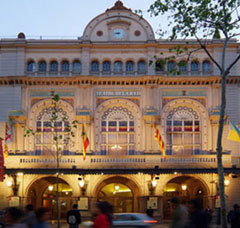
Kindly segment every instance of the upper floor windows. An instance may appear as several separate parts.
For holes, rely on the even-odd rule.
[[[132,61],[127,61],[126,64],[126,73],[131,74],[134,72],[134,62]]]
[[[210,73],[211,71],[211,65],[210,61],[206,60],[204,62],[203,60],[202,67],[202,72],[205,73]]]
[[[38,71],[41,73],[46,73],[47,69],[47,65],[45,61],[41,61],[40,63],[39,61],[38,67]]]
[[[58,71],[58,62],[57,61],[53,61],[51,62],[50,63],[50,73],[57,73]]]
[[[146,68],[146,62],[142,60],[138,62],[138,74],[145,74],[147,69]]]
[[[33,72],[31,73],[35,72],[36,68],[35,62],[33,61],[29,61],[27,64],[27,72]]]
[[[199,71],[199,62],[197,61],[192,61],[191,64],[191,73],[198,73]]]
[[[169,61],[167,64],[167,71],[169,72],[173,72],[176,68],[176,63],[173,61]]]
[[[114,62],[114,73],[117,74],[122,74],[123,70],[123,65],[121,61],[118,61]]]
[[[183,60],[184,61],[180,61],[178,65],[180,73],[180,74],[188,72],[188,66],[187,62]]]
[[[61,64],[61,72],[64,73],[68,73],[70,69],[69,62],[67,61],[63,61]]]
[[[76,60],[75,60],[72,65],[72,71],[75,75],[76,74],[81,72],[81,65],[80,61]]]
[[[103,74],[110,74],[111,70],[111,65],[110,61],[104,61],[103,64],[102,68],[103,72]]]
[[[99,62],[97,61],[92,61],[91,64],[91,72],[94,73],[99,73]]]
[[[164,60],[160,59],[158,59],[155,63],[155,70],[158,74],[158,72],[163,72],[165,67],[164,64],[165,66]]]

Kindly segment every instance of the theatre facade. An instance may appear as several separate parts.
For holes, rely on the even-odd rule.
[[[56,146],[53,139],[54,132],[50,122],[52,107],[52,94],[60,95],[59,108],[59,116],[66,116],[66,120],[57,122],[57,130],[63,139],[58,145],[61,149],[60,164],[60,209],[62,218],[74,203],[78,203],[83,216],[89,216],[94,203],[98,200],[107,200],[115,206],[115,212],[145,212],[147,208],[153,208],[159,217],[167,219],[171,216],[172,209],[169,200],[175,195],[185,202],[194,198],[200,199],[204,207],[219,208],[216,148],[221,92],[221,78],[218,70],[203,51],[194,52],[189,59],[185,56],[170,60],[165,64],[161,64],[161,59],[172,55],[168,49],[185,45],[185,41],[157,40],[149,23],[124,6],[121,1],[117,1],[113,7],[108,9],[88,23],[82,36],[75,39],[29,39],[23,33],[19,33],[17,39],[0,39],[0,137],[5,138],[6,122],[11,130],[11,141],[8,145],[8,156],[5,160],[5,179],[0,184],[0,193],[1,209],[10,205],[24,205],[31,202],[35,207],[46,206],[52,208],[52,216],[56,217]],[[227,103],[223,137],[223,162],[225,170],[225,187],[228,210],[234,203],[240,203],[239,182],[240,162],[240,148],[238,143],[227,140],[230,120],[238,126],[240,119],[240,64],[236,63],[227,80]],[[221,40],[210,40],[208,46],[211,55],[220,62],[223,44]],[[227,63],[231,62],[239,53],[240,44],[234,40],[229,43],[227,50]],[[71,141],[63,140],[66,134],[65,129],[74,119],[80,123]],[[162,155],[158,142],[154,140],[155,124],[165,142],[166,158]],[[89,143],[87,150],[86,160],[83,160],[82,135],[82,124],[84,124]],[[188,43],[190,51],[197,47],[196,41],[192,40]],[[25,131],[30,127],[36,134],[25,137]],[[171,71],[180,61],[178,74]]]

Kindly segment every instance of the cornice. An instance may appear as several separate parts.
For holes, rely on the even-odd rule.
[[[130,77],[126,76],[116,77],[108,77],[90,76],[84,75],[86,76],[62,77],[39,77],[17,76],[12,76],[0,77],[0,86],[62,86],[74,86],[72,87],[81,86],[106,86],[110,85],[119,86],[175,86],[180,85],[189,86],[196,85],[194,86],[207,85],[221,85],[221,76],[195,77],[167,76],[150,76]],[[227,84],[240,84],[240,76],[229,76],[227,79]]]

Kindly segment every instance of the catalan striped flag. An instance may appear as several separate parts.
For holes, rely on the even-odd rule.
[[[11,136],[11,131],[8,125],[8,122],[6,122],[5,131],[5,142],[4,153],[4,157],[7,158],[8,156],[8,145],[11,141],[12,135]]]
[[[230,120],[230,127],[227,139],[233,141],[235,141],[240,143],[240,131],[236,125],[234,125]]]
[[[82,124],[82,141],[83,155],[83,160],[87,159],[86,158],[86,150],[89,145],[89,140],[86,133],[84,126],[84,124]]]
[[[158,129],[157,129],[156,125],[154,125],[155,133],[154,137],[155,139],[156,141],[157,139],[160,149],[162,152],[163,157],[166,158],[165,149],[163,138],[160,134]]]
[[[3,182],[4,178],[4,162],[3,147],[2,142],[3,140],[4,139],[0,138],[0,181]]]

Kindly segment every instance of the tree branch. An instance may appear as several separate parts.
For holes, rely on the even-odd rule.
[[[240,58],[240,53],[237,57],[230,65],[226,70],[227,74],[233,66],[237,63]]]

